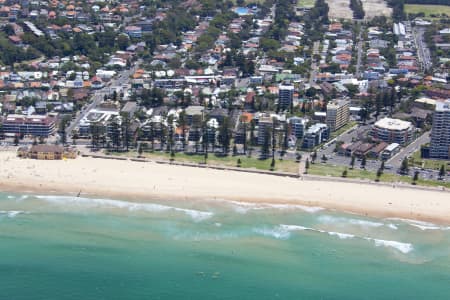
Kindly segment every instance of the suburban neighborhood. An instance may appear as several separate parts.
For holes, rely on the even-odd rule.
[[[450,65],[450,30],[447,16],[408,12],[408,5],[400,1],[363,2],[349,0],[349,6],[334,9],[333,1],[280,0],[223,2],[195,0],[180,3],[176,1],[90,1],[83,3],[72,1],[22,1],[3,1],[0,5],[0,46],[1,50],[0,93],[0,132],[2,147],[35,147],[39,145],[56,145],[57,155],[39,157],[63,158],[62,149],[76,149],[80,154],[143,158],[259,169],[301,174],[348,177],[386,181],[405,181],[448,186],[450,165],[450,86],[448,82]]]

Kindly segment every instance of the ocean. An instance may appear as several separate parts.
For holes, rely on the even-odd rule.
[[[186,202],[150,199],[144,204],[120,200],[64,196],[0,193],[0,299],[200,299],[450,299],[450,227],[412,220],[396,219],[377,219],[313,207],[294,205],[257,204],[219,200]]]

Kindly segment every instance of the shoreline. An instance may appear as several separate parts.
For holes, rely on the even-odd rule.
[[[0,172],[0,190],[13,192],[70,195],[76,196],[80,191],[83,197],[102,197],[131,201],[148,202],[154,199],[163,201],[178,200],[191,202],[201,200],[225,200],[256,203],[295,204],[359,214],[364,216],[388,218],[393,217],[425,221],[450,225],[450,193],[434,189],[425,189],[398,185],[394,188],[388,185],[359,182],[352,182],[322,178],[307,177],[303,179],[245,172],[204,168],[196,168],[150,162],[99,159],[87,157],[80,157],[74,160],[54,161],[42,161],[17,158],[15,152],[2,152],[0,156],[1,167]]]

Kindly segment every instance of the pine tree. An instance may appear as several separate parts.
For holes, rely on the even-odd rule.
[[[270,169],[272,172],[275,168],[275,160],[273,157],[270,165]]]
[[[354,168],[355,162],[355,157],[356,156],[352,155],[350,165],[352,170]]]
[[[317,151],[314,151],[311,157],[311,162],[314,163],[315,163],[315,162],[317,158]]]
[[[441,165],[439,172],[439,179],[442,180],[445,175],[445,166],[443,165]]]
[[[178,126],[181,127],[182,131],[182,138],[181,136],[182,142],[182,149],[183,153],[185,151],[186,143],[186,133],[187,119],[186,114],[184,108],[180,113],[178,119]]]
[[[366,165],[366,156],[363,156],[361,162],[361,168],[365,169]]]
[[[376,176],[376,180],[377,182],[380,181],[380,178],[383,173],[382,169],[380,167],[377,171]]]
[[[415,185],[417,184],[417,180],[419,179],[419,173],[420,172],[416,171],[414,173],[412,184]]]
[[[129,145],[131,137],[130,134],[130,119],[128,114],[122,114],[122,129],[123,139],[123,143],[127,152],[129,151]]]
[[[269,156],[270,150],[270,144],[271,136],[269,128],[266,127],[264,133],[264,141],[261,150],[261,155],[263,159],[265,159]]]
[[[308,157],[305,162],[305,174],[309,173],[308,172],[309,167],[310,169],[310,163]]]
[[[400,171],[401,174],[407,174],[409,170],[408,162],[407,158],[404,158],[401,164]]]

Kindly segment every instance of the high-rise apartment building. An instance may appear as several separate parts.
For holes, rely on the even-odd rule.
[[[346,125],[349,121],[349,102],[345,100],[335,100],[327,104],[326,113],[326,123],[331,132],[335,131]]]
[[[436,102],[436,106],[435,111],[433,115],[433,120],[431,136],[430,151],[430,158],[450,159],[450,100],[447,100],[443,102]]]

